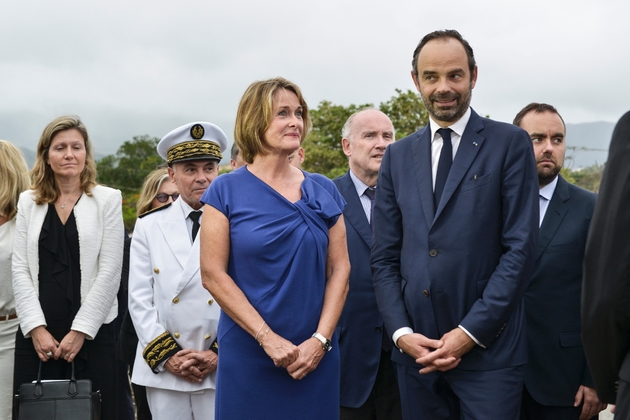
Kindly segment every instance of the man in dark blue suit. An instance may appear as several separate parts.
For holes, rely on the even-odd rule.
[[[351,265],[350,286],[343,311],[338,323],[337,333],[341,360],[341,420],[394,420],[402,418],[399,393],[391,357],[391,338],[386,332],[376,302],[370,266],[370,248],[372,240],[371,219],[378,173],[386,147],[395,140],[395,131],[391,121],[385,114],[375,108],[367,108],[358,111],[349,117],[342,130],[342,146],[349,162],[349,171],[334,181],[347,203],[344,212],[348,248]]]
[[[586,361],[581,340],[580,303],[582,286],[582,268],[587,235],[596,200],[595,194],[567,182],[560,174],[564,161],[566,128],[563,120],[555,108],[549,104],[530,103],[515,116],[514,123],[527,131],[531,137],[536,159],[539,185],[540,229],[534,274],[525,295],[525,305],[529,358],[525,368],[522,408],[522,420],[572,420],[596,418],[597,414],[607,406],[598,400]]]
[[[519,419],[524,365],[527,359],[527,347],[522,300],[532,273],[538,221],[538,186],[534,156],[529,135],[520,128],[480,117],[469,106],[478,73],[472,49],[457,31],[434,31],[424,37],[414,52],[412,77],[431,118],[428,126],[388,147],[383,159],[379,176],[374,215],[374,235],[371,260],[378,305],[386,326],[399,350],[392,352],[398,375],[404,419]]]

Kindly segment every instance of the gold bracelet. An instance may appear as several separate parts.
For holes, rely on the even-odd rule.
[[[264,320],[263,322],[259,328],[257,332],[255,338],[257,342],[258,340],[258,334],[259,336],[261,329],[262,331],[262,328],[266,323]]]
[[[262,337],[260,341],[259,340],[259,344],[262,348],[262,346],[267,335],[269,331],[269,330],[268,326]]]

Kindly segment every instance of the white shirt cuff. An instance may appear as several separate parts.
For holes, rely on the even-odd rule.
[[[468,335],[476,344],[485,349],[487,347],[484,345],[480,342],[468,331],[462,326],[460,325],[457,326]]]
[[[409,327],[402,327],[395,331],[392,336],[393,343],[398,347],[397,343],[398,339],[404,335],[412,334],[413,330]]]

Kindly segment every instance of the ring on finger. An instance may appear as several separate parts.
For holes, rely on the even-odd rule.
[[[52,351],[51,353],[50,351],[46,353],[46,355],[48,358],[52,357]]]

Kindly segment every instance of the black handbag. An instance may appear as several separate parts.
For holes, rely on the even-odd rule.
[[[92,392],[92,382],[88,379],[75,380],[74,363],[72,361],[72,371],[70,380],[41,381],[42,362],[40,361],[37,380],[35,383],[21,383],[19,394],[15,396],[18,413],[17,420],[101,420],[101,398],[100,391]]]

